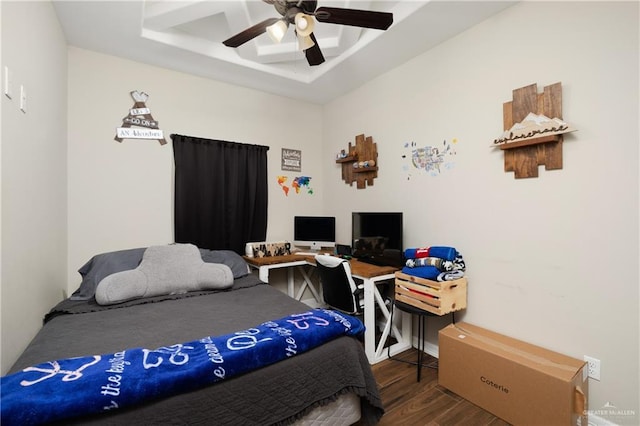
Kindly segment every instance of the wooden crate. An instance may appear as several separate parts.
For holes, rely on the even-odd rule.
[[[467,281],[465,277],[451,281],[438,282],[410,275],[400,272],[395,272],[395,296],[396,300],[438,315],[444,315],[448,313],[466,308],[467,302]]]

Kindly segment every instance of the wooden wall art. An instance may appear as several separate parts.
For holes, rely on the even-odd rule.
[[[536,84],[513,90],[513,100],[503,104],[503,122],[505,131],[502,136],[494,141],[492,146],[500,148],[504,153],[504,172],[513,172],[516,179],[538,177],[538,165],[544,165],[546,170],[562,169],[563,165],[562,150],[563,134],[576,130],[562,120],[562,93],[561,82],[544,87],[543,93],[538,93]]]
[[[351,186],[356,182],[358,189],[364,189],[367,185],[372,186],[377,175],[378,168],[377,153],[377,148],[371,136],[366,137],[362,134],[355,137],[355,147],[348,143],[348,150],[344,150],[337,155],[336,162],[341,164],[342,174],[342,179]]]
[[[158,140],[162,146],[167,143],[163,135],[163,131],[159,129],[158,122],[153,119],[150,109],[145,105],[149,95],[144,92],[133,91],[129,93],[135,101],[127,116],[123,118],[123,122],[122,127],[117,128],[115,140],[121,143],[123,139],[137,139]],[[135,125],[135,128],[130,127]]]

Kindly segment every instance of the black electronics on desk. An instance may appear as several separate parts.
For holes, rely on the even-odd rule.
[[[335,217],[325,216],[294,216],[294,245],[297,247],[304,247],[316,251],[326,248],[331,248],[335,247]]]
[[[389,266],[400,267],[404,266],[403,245],[403,212],[352,212],[352,255],[360,261],[380,266]]]
[[[348,256],[348,257],[352,256],[352,249],[350,245],[338,244],[336,244],[335,249],[335,254],[339,256]]]

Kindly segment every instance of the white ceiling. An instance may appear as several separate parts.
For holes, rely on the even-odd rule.
[[[515,1],[448,0],[434,1],[405,0],[401,1],[365,0],[338,1],[334,0],[318,0],[318,7],[325,6],[391,12],[394,16],[394,24],[386,31],[317,22],[314,32],[326,60],[323,64],[312,67],[308,65],[303,52],[297,51],[293,30],[289,30],[283,42],[275,45],[265,33],[236,49],[224,46],[222,41],[267,18],[280,16],[273,6],[259,0],[214,0],[196,1],[134,0],[130,1],[54,0],[54,6],[69,44],[78,47],[280,95],[320,104],[325,103],[351,90],[512,5]]]

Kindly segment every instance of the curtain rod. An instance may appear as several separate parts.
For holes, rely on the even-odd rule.
[[[213,139],[206,138],[193,136],[184,135],[178,134],[173,134],[174,133],[170,134],[170,139],[174,140],[174,137],[190,138],[195,139],[199,139],[208,141],[225,143],[232,144],[236,144],[241,145],[258,147],[262,148],[266,148],[266,150],[270,150],[270,147],[265,145],[253,144],[233,141],[229,141]]]

